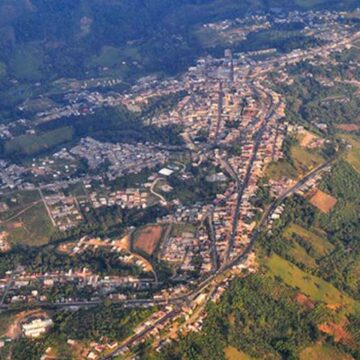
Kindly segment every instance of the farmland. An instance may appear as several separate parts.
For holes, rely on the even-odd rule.
[[[267,177],[274,180],[278,180],[285,177],[293,179],[297,178],[303,175],[313,169],[317,166],[324,162],[324,158],[315,151],[305,148],[308,143],[313,141],[316,137],[309,133],[310,138],[305,139],[305,137],[302,138],[301,142],[306,145],[297,144],[290,147],[289,155],[290,159],[282,159],[276,162],[272,162],[267,166],[266,173]]]
[[[289,249],[289,255],[298,262],[302,263],[303,264],[308,268],[312,269],[316,269],[317,265],[315,259],[309,255],[306,251],[301,245],[294,241],[292,244],[291,249]]]

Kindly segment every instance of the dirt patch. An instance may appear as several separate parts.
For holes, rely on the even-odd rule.
[[[325,213],[329,213],[337,203],[337,199],[319,190],[317,190],[310,200],[310,204],[311,204],[316,207],[320,210]]]
[[[143,252],[149,255],[153,254],[161,238],[162,231],[162,227],[158,225],[153,226],[148,226],[139,230],[134,235],[134,248]]]
[[[336,128],[341,130],[350,132],[352,131],[356,131],[360,130],[360,126],[356,124],[338,124],[340,125],[336,125]]]
[[[303,147],[307,147],[318,138],[317,136],[307,131],[306,131],[303,137],[302,137],[300,141],[300,145]]]
[[[330,310],[336,312],[337,312],[343,308],[343,305],[342,304],[338,304],[334,303],[336,304],[327,304],[326,307]]]
[[[352,337],[350,333],[346,331],[346,328],[348,324],[347,318],[343,318],[339,323],[335,323],[331,322],[325,323],[318,326],[319,330],[327,334],[332,335],[335,341],[336,342],[340,342],[351,347],[355,345],[354,339]]]
[[[6,227],[9,231],[21,228],[24,226],[22,222],[11,222],[13,223],[6,224]]]
[[[3,253],[8,251],[12,248],[11,247],[8,241],[8,236],[9,236],[8,232],[2,231],[4,232],[0,232],[0,253]]]
[[[295,299],[300,305],[304,306],[307,310],[311,310],[314,309],[315,305],[313,301],[309,300],[311,299],[305,295],[301,293],[298,293],[295,298]]]

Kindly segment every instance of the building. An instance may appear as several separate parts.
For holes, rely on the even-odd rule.
[[[25,336],[28,337],[33,338],[37,338],[41,336],[43,334],[53,325],[53,321],[49,318],[41,319],[43,318],[35,318],[37,319],[33,319],[30,323],[23,324],[22,327]]]

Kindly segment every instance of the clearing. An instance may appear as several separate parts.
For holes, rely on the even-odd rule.
[[[318,360],[322,359],[341,360],[353,360],[353,357],[349,355],[342,352],[333,346],[318,344],[313,346],[305,348],[300,354],[300,360]]]
[[[320,230],[316,229],[307,230],[299,225],[292,223],[285,229],[284,234],[285,238],[291,238],[294,234],[300,237],[314,249],[318,256],[323,256],[333,250],[334,246],[325,238],[326,234]]]
[[[318,154],[314,151],[309,151],[305,149],[299,145],[296,145],[291,147],[291,156],[294,162],[295,167],[300,175],[304,174],[310,171],[324,162],[323,157]]]
[[[251,360],[251,357],[250,357],[246,354],[244,352],[240,351],[235,348],[231,346],[229,346],[224,349],[225,354],[225,358],[228,360]]]
[[[316,270],[318,266],[317,265],[315,259],[309,255],[306,251],[298,242],[292,240],[291,244],[292,246],[289,250],[289,254],[297,263],[301,263],[305,265],[308,269],[309,268]]]
[[[307,148],[308,147],[316,140],[318,139],[318,136],[308,131],[305,131],[304,133],[299,136],[299,140],[300,146]]]
[[[133,245],[134,249],[145,253],[151,256],[155,251],[161,239],[162,233],[162,226],[158,225],[149,225],[151,226],[146,226],[139,229],[134,232],[133,237]]]
[[[39,246],[48,243],[50,237],[54,230],[43,203],[39,203],[29,209],[17,217],[15,221],[8,222],[5,226],[8,233],[9,233],[8,240],[12,244],[21,244],[31,246]]]
[[[314,206],[324,213],[328,213],[333,209],[337,202],[337,199],[328,194],[327,194],[320,190],[316,190],[315,194],[311,197],[310,202],[309,200],[310,204]]]
[[[272,162],[267,166],[266,171],[266,176],[271,179],[275,180],[279,180],[285,177],[285,178],[289,178],[293,179],[296,178],[296,170],[290,163],[285,160],[280,160],[276,162]]]
[[[73,128],[69,126],[63,127],[53,130],[37,135],[33,135],[29,134],[21,135],[5,142],[4,150],[6,155],[10,155],[15,154],[29,156],[36,154],[42,151],[44,151],[71,140],[73,138],[74,132]]]
[[[349,135],[341,135],[341,138],[346,140],[346,141],[350,143],[351,147],[352,148],[348,151],[347,151],[344,157],[347,162],[359,173],[360,173],[360,139],[357,137]]]

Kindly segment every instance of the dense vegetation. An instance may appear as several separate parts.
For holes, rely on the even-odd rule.
[[[130,310],[122,308],[120,305],[110,304],[105,304],[86,310],[80,310],[74,313],[65,311],[57,313],[54,319],[54,329],[40,341],[36,341],[25,339],[21,339],[8,344],[0,353],[1,358],[11,353],[11,359],[18,360],[38,360],[43,355],[45,350],[49,347],[53,347],[63,359],[71,359],[75,358],[75,354],[71,352],[70,348],[66,343],[67,339],[90,341],[98,341],[105,338],[110,342],[114,340],[118,341],[122,340],[131,335],[133,330],[136,325],[151,315],[154,309],[140,310]]]
[[[316,326],[332,316],[325,307],[318,305],[311,309],[304,307],[295,301],[296,291],[287,287],[278,280],[271,280],[260,275],[251,275],[243,279],[234,280],[229,289],[224,295],[220,303],[216,305],[212,304],[208,306],[208,315],[204,323],[203,330],[199,333],[192,333],[180,340],[179,344],[169,347],[160,355],[148,358],[165,359],[225,359],[224,348],[230,345],[245,352],[246,354],[258,359],[298,359],[300,351],[312,343],[322,339]],[[331,338],[327,340],[331,342]]]
[[[57,252],[53,246],[49,246],[40,250],[33,248],[16,248],[9,253],[1,255],[1,262],[0,273],[4,274],[5,270],[13,267],[13,262],[16,261],[16,265],[22,265],[27,271],[39,273],[58,271],[80,270],[85,267],[94,272],[94,273],[110,275],[142,275],[142,271],[138,267],[125,264],[119,261],[119,255],[115,253],[110,253],[109,251],[99,250],[95,252],[89,251],[73,256]]]

